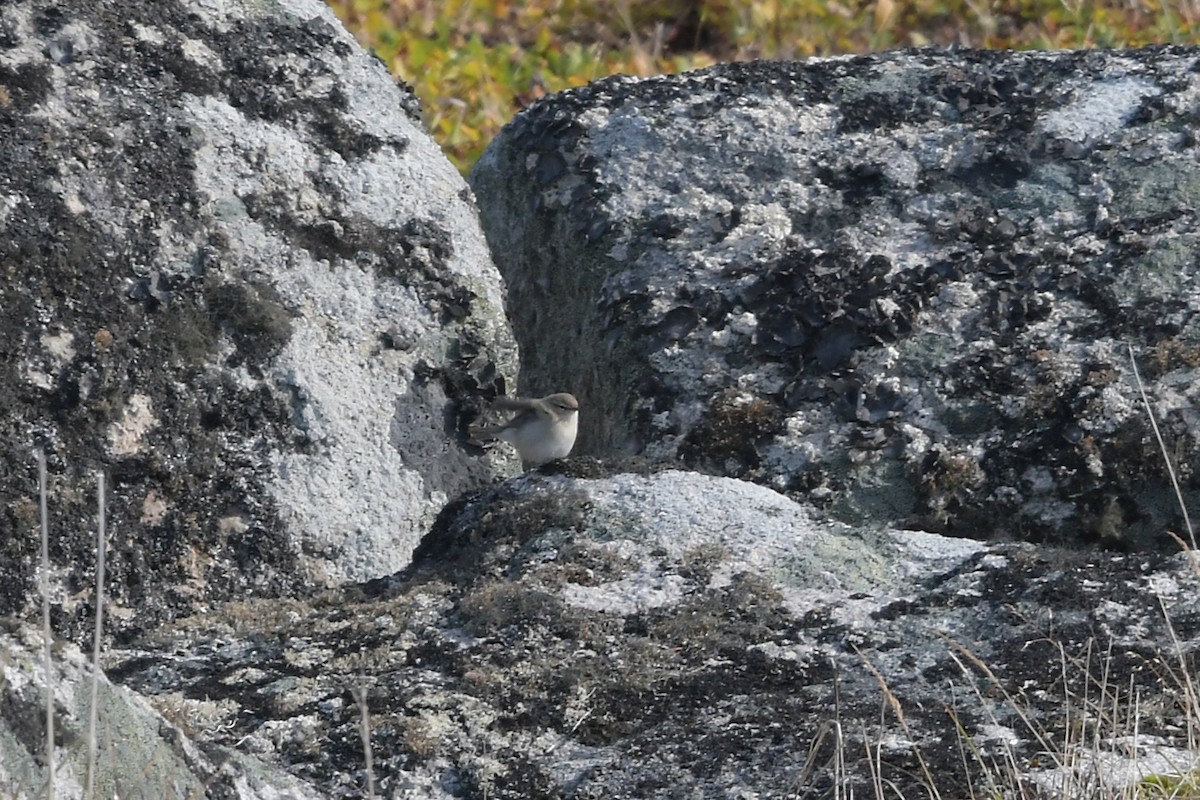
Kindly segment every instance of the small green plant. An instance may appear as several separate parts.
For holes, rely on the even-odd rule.
[[[1194,772],[1183,775],[1150,775],[1140,781],[1137,788],[1137,800],[1195,800],[1200,797],[1200,775]]]

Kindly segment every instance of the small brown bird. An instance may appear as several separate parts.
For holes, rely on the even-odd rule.
[[[492,403],[494,409],[521,412],[503,425],[472,427],[471,436],[479,441],[498,440],[506,442],[515,447],[527,467],[534,466],[566,456],[570,453],[576,438],[579,406],[577,399],[570,393],[556,393],[543,398],[534,399],[501,397]]]

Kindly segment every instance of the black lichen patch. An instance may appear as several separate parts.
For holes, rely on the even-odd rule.
[[[330,67],[319,59],[303,59],[298,67],[289,63],[293,54],[314,51],[332,51],[343,57],[351,52],[325,20],[315,17],[306,23],[288,26],[279,24],[278,20],[261,17],[234,20],[218,50],[229,65],[221,85],[230,103],[248,116],[273,122],[297,121],[308,118],[318,107],[326,114],[337,115],[346,109],[346,97],[334,88],[324,97],[314,98],[296,90],[297,86],[329,85],[336,88],[340,83]]]
[[[1056,700],[1082,690],[1099,676],[1120,676],[1121,683],[1146,697],[1183,688],[1164,684],[1163,675],[1150,667],[1164,657],[1194,662],[1192,655],[1177,652],[1168,655],[1146,639],[1144,625],[1161,623],[1163,599],[1148,591],[1143,576],[1172,568],[1171,558],[1142,553],[1131,556],[1104,554],[1079,554],[1044,548],[1037,550],[1011,549],[999,565],[987,566],[975,560],[962,565],[959,574],[971,576],[973,591],[963,596],[954,577],[948,575],[946,584],[930,596],[936,602],[976,604],[992,619],[991,625],[979,627],[976,656],[986,659],[988,667],[1013,687],[1037,687],[1032,691],[1022,688],[1018,699],[1039,714],[1066,722]],[[1188,641],[1197,634],[1197,618],[1189,602],[1169,613],[1179,641]],[[1162,717],[1146,721],[1157,734],[1170,735]],[[1073,663],[1069,670],[1060,669],[1063,653],[1070,654]],[[909,611],[918,617],[928,612],[928,608],[915,607]],[[1097,645],[1107,642],[1121,643],[1109,649]],[[1022,641],[1018,630],[1029,634]],[[1053,607],[1053,615],[1043,613]]]
[[[471,495],[447,505],[432,528],[415,549],[412,569],[430,569],[468,582],[487,573],[500,560],[504,560],[528,541],[549,529],[568,531],[579,529],[583,525],[584,514],[590,503],[581,492],[536,476],[520,479],[516,485],[504,486],[488,494],[486,504],[480,495]],[[539,492],[525,492],[520,488],[529,480],[539,483]],[[462,513],[467,506],[473,509],[469,514]]]
[[[697,327],[700,321],[700,316],[696,309],[689,306],[678,306],[665,314],[659,321],[648,327],[648,334],[645,345],[649,353],[662,349],[665,345],[682,340]]]
[[[479,421],[492,401],[507,394],[505,378],[475,329],[464,328],[453,344],[444,363],[439,366],[421,363],[414,369],[414,377],[419,384],[437,381],[444,396],[452,402],[447,406],[441,433],[460,443],[473,456],[482,455],[483,449],[475,444],[471,444],[470,427]]]
[[[27,63],[14,68],[6,66],[0,67],[0,84],[3,88],[4,102],[0,103],[0,119],[15,119],[15,114],[26,113],[44,101],[51,87],[51,76],[48,66]]]
[[[41,755],[46,751],[46,702],[30,690],[31,686],[16,686],[6,681],[0,692],[0,719],[9,733],[28,753]],[[55,727],[53,739],[56,747],[77,747],[82,743],[71,727],[60,723]],[[55,715],[62,714],[62,709],[55,703]],[[39,758],[39,765],[43,765],[43,758]]]
[[[413,216],[398,228],[385,228],[361,219],[347,219],[331,213],[315,221],[297,216],[289,195],[281,190],[244,197],[248,214],[297,248],[307,251],[315,259],[333,263],[350,262],[411,287],[447,323],[464,321],[471,314],[476,295],[449,266],[455,252],[451,231],[436,221]]]
[[[755,312],[759,320],[752,344],[762,359],[791,363],[805,373],[829,373],[852,364],[856,350],[894,342],[912,332],[917,316],[947,277],[945,271],[932,268],[912,269],[894,275],[888,258],[878,255],[863,258],[850,251],[818,252],[803,250],[790,253],[767,267],[739,293],[743,307]]]
[[[952,438],[936,445],[906,467],[918,501],[908,525],[952,535],[1062,542],[1063,527],[1058,520],[1071,519],[1071,540],[1115,549],[1176,548],[1165,530],[1180,530],[1183,521],[1165,489],[1170,480],[1147,420],[1136,416],[1119,423],[1110,420],[1105,398],[1118,389],[1128,366],[1098,361],[1081,365],[1061,362],[1053,350],[1036,350],[1018,363],[987,358],[952,365],[949,370],[959,382],[957,396],[943,419]],[[1155,350],[1168,363],[1185,365],[1191,351],[1168,342]],[[1189,433],[1176,416],[1161,421],[1173,441],[1185,441]],[[1020,396],[1023,401],[1018,415],[988,397]],[[1190,462],[1182,461],[1184,484],[1192,480]],[[1038,497],[1037,506],[1026,501]]]
[[[402,152],[408,147],[408,141],[400,137],[385,140],[375,135],[362,130],[358,126],[350,124],[343,116],[331,115],[317,121],[314,125],[314,129],[319,135],[319,139],[324,145],[347,161],[353,161],[366,158],[388,146],[394,148],[396,152]]]
[[[229,367],[237,367],[247,363],[257,366],[268,362],[279,353],[291,337],[291,316],[275,289],[267,284],[258,281],[240,284],[226,284],[212,288],[206,296],[208,308],[221,332],[231,337],[236,347],[236,354],[227,362]]]
[[[712,399],[707,413],[699,424],[693,428],[680,452],[684,462],[690,467],[714,470],[719,474],[730,474],[734,477],[741,477],[759,465],[758,447],[783,429],[784,414],[778,405],[769,399],[745,395],[735,390],[726,390]]]
[[[505,393],[504,377],[475,328],[463,327],[443,358],[435,365],[422,360],[415,365],[410,391],[394,401],[390,441],[404,454],[405,464],[425,476],[427,485],[452,497],[488,482],[495,476],[487,462],[480,457],[486,452],[470,435],[470,428],[483,414],[490,400]],[[458,447],[446,448],[446,441],[457,443]]]

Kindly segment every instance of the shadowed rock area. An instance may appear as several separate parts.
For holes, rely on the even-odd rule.
[[[508,308],[526,361],[521,380],[533,392],[564,376],[584,407],[577,453],[628,453],[769,485],[852,522],[897,523],[955,535],[1174,549],[1166,529],[1180,530],[1179,514],[1132,375],[1128,346],[1135,351],[1155,411],[1179,463],[1188,502],[1196,501],[1200,304],[1196,280],[1200,83],[1195,49],[1160,48],[1129,52],[1020,53],[915,51],[794,63],[735,63],[684,75],[643,80],[615,77],[544,99],[503,130],[471,173],[485,231],[509,288]]]
[[[49,456],[55,630],[73,636],[90,626],[97,468],[110,475],[108,591],[112,632],[134,631],[224,599],[288,594],[400,570],[446,500],[516,467],[503,453],[485,458],[458,443],[480,398],[497,394],[515,370],[515,347],[502,314],[502,294],[463,181],[419,125],[415,99],[364,53],[321,3],[31,2],[0,6],[0,339],[0,475],[0,613],[27,614],[36,598],[31,567],[37,552],[35,446]]]

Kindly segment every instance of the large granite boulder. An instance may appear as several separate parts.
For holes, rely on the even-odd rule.
[[[503,453],[483,458],[460,443],[478,396],[498,393],[515,372],[517,351],[503,315],[502,285],[488,255],[467,186],[421,127],[414,97],[361,49],[320,1],[146,2],[21,0],[0,5],[0,380],[0,613],[24,614],[36,600],[30,567],[37,547],[35,446],[49,455],[55,630],[73,636],[89,626],[95,507],[93,471],[110,475],[108,591],[113,631],[133,631],[231,597],[284,594],[392,573],[402,567],[446,500],[517,466]]]
[[[203,740],[275,763],[333,797],[360,798],[367,783],[357,695],[366,689],[374,775],[381,796],[399,798],[590,798],[871,797],[878,780],[892,797],[1084,797],[1097,786],[1118,797],[1143,776],[1185,774],[1196,762],[1188,751],[1189,675],[1200,636],[1200,578],[1187,558],[1058,553],[1026,544],[989,545],[910,530],[854,528],[833,522],[767,488],[738,480],[677,471],[597,476],[597,466],[582,458],[561,474],[527,474],[449,508],[404,575],[357,589],[337,589],[309,601],[255,600],[168,625],[129,650],[109,653],[109,675],[183,718],[203,720]]]
[[[1115,547],[1175,546],[1165,531],[1180,531],[1179,512],[1132,373],[1131,345],[1191,504],[1199,499],[1200,297],[1196,281],[1200,201],[1200,52],[1188,47],[1134,51],[1041,53],[917,51],[809,61],[729,64],[684,75],[646,79],[615,77],[541,100],[503,129],[470,175],[492,251],[508,283],[510,315],[526,361],[521,380],[527,390],[572,390],[582,402],[579,452],[604,456],[622,452],[758,482],[810,500],[850,521],[876,521],[976,537],[1098,541]]]

